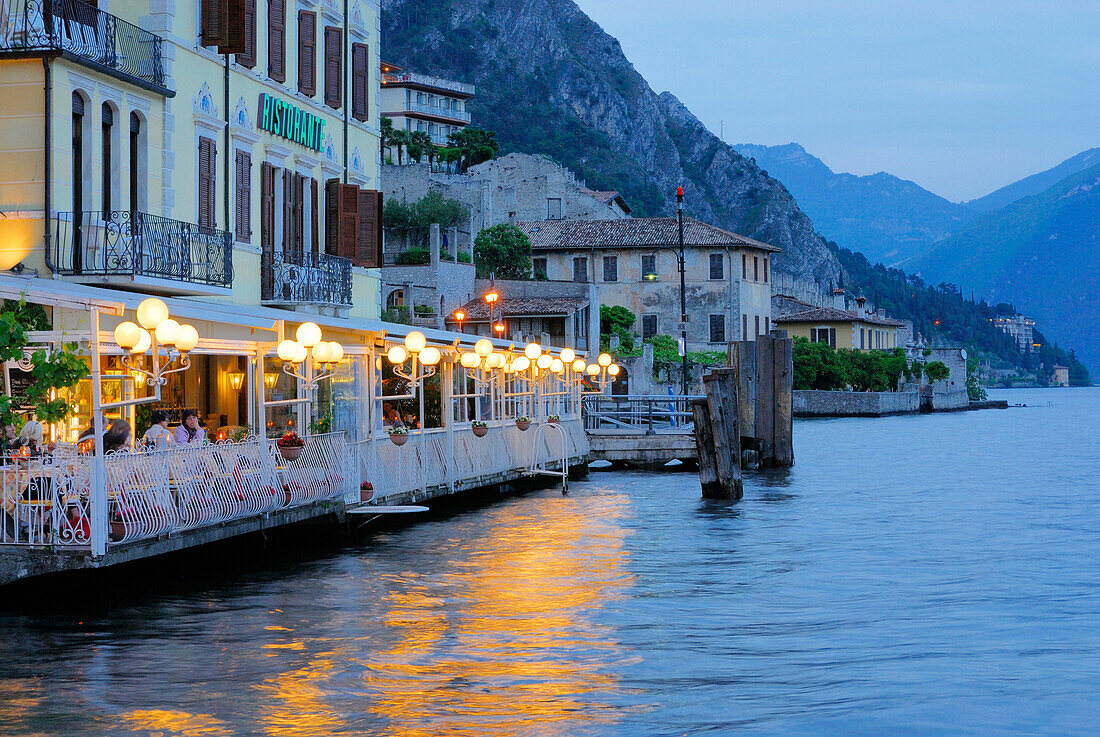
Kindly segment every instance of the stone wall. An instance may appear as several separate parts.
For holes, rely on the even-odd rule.
[[[404,303],[412,314],[415,305],[427,305],[435,310],[430,327],[443,328],[443,318],[471,299],[474,294],[475,267],[469,263],[446,261],[440,258],[441,233],[438,225],[432,225],[430,241],[430,263],[423,265],[391,265],[382,267],[382,308],[386,309],[390,295],[396,290],[404,290]]]
[[[851,392],[841,391],[795,390],[792,397],[793,411],[794,415],[800,417],[876,416],[911,413],[918,413],[920,405],[918,392]]]

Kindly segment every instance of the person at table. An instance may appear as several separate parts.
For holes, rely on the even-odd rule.
[[[388,403],[383,403],[383,428],[400,427],[405,426],[398,412],[393,406]]]
[[[169,417],[167,412],[163,410],[155,410],[152,414],[151,418],[152,424],[146,431],[143,436],[144,443],[157,448],[163,448],[173,441],[174,437],[172,431],[168,429],[169,421]]]
[[[18,448],[27,448],[32,456],[41,454],[44,441],[44,434],[42,424],[35,420],[28,420],[20,432],[16,444]]]
[[[103,435],[103,445],[105,453],[122,450],[128,448],[131,438],[131,427],[127,421],[123,419],[117,418],[109,420],[107,427]],[[87,453],[94,452],[94,446],[84,443],[94,437],[94,425],[86,429],[78,438],[78,448],[82,448],[82,452]]]
[[[176,428],[174,434],[174,442],[180,445],[195,444],[202,444],[206,437],[206,431],[200,426],[197,410],[189,409],[183,412],[181,425]]]

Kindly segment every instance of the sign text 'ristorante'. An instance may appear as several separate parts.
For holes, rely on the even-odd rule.
[[[321,151],[325,120],[290,103],[265,93],[260,94],[260,105],[259,128],[300,144],[316,151]]]

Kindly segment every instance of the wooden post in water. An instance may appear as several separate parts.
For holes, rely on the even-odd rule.
[[[693,399],[691,403],[694,425],[694,432],[697,446],[698,468],[703,497],[709,497],[715,495],[719,488],[717,469],[715,462],[715,454],[710,415],[706,398]]]
[[[757,440],[757,449],[759,453],[759,463],[766,467],[774,456],[774,429],[775,383],[773,379],[774,355],[774,339],[769,335],[758,335],[756,339],[756,399],[754,436]]]
[[[706,402],[706,417],[702,416],[701,408],[692,407],[696,417],[696,433],[700,463],[700,478],[705,498],[741,499],[743,492],[740,459],[740,444],[738,390],[736,374],[733,369],[713,369],[703,379]],[[704,476],[704,464],[711,464],[710,460],[704,461],[704,455],[711,455],[713,462],[713,471],[708,467],[707,474],[714,473],[714,481]],[[700,429],[700,420],[708,421],[709,432]]]
[[[757,366],[756,343],[752,341],[741,341],[733,344],[729,355],[729,365],[734,369],[737,379],[740,410],[739,415],[740,431],[742,436],[741,445],[742,449],[757,449],[755,435],[757,394],[756,390],[757,380]]]
[[[772,462],[777,466],[790,466],[794,464],[793,449],[793,413],[792,402],[793,380],[793,340],[786,337],[785,331],[779,331],[773,339],[773,389],[774,403],[772,447],[773,451]]]

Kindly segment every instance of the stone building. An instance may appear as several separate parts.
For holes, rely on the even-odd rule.
[[[545,220],[515,223],[531,238],[534,270],[552,280],[598,283],[602,304],[623,306],[638,316],[636,331],[645,339],[657,334],[680,335],[680,292],[677,219],[673,218],[626,218],[615,220]],[[684,218],[688,351],[724,350],[726,342],[754,338],[771,330],[770,257],[780,249],[690,218]]]
[[[382,269],[382,305],[386,319],[395,319],[398,313],[406,310],[413,324],[423,327],[442,328],[445,316],[471,298],[474,288],[475,270],[472,257],[472,246],[467,240],[465,248],[443,249],[444,236],[438,223],[429,226],[429,262],[422,264],[395,264],[388,251]],[[456,243],[454,230],[448,243]]]

